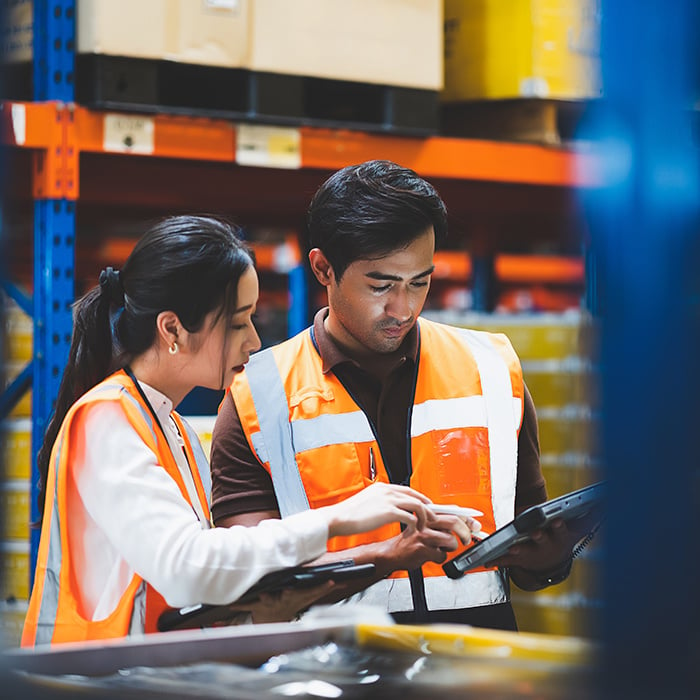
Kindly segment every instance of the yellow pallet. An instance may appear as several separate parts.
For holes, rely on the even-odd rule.
[[[6,480],[25,479],[30,479],[31,469],[31,421],[26,418],[14,418],[0,422],[0,458],[4,471],[3,475]]]
[[[14,481],[3,483],[0,487],[0,513],[2,513],[2,532],[4,538],[28,541],[30,532],[30,486],[29,481]]]

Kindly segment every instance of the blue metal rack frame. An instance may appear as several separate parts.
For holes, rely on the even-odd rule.
[[[28,388],[30,374],[32,390],[32,471],[30,499],[32,522],[38,521],[38,478],[36,460],[46,426],[51,416],[60,383],[63,367],[68,357],[72,328],[71,308],[74,300],[75,222],[75,203],[67,199],[36,199],[34,205],[34,260],[33,279],[34,287],[32,308],[34,324],[33,359],[13,386],[17,389]],[[35,101],[50,101],[74,102],[75,0],[33,0],[33,94]],[[40,532],[33,528],[30,537],[30,586],[33,580]]]

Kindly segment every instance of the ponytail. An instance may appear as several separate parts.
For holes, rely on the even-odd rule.
[[[100,283],[74,304],[73,330],[68,362],[64,370],[53,415],[48,426],[37,458],[40,477],[40,485],[38,499],[39,513],[43,514],[46,496],[46,484],[51,452],[62,423],[69,409],[77,399],[111,373],[116,350],[112,332],[111,313],[124,305],[124,293],[118,272],[109,267],[100,273]]]

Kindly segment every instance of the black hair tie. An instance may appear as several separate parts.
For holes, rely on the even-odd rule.
[[[118,307],[124,306],[124,290],[122,285],[119,271],[115,270],[111,267],[107,267],[100,272],[99,278],[99,282],[102,294],[106,296],[111,303]]]

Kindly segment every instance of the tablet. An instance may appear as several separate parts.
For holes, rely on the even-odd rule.
[[[510,547],[529,538],[532,531],[544,528],[554,520],[559,518],[564,519],[569,527],[575,531],[580,528],[582,538],[600,522],[604,513],[604,498],[605,482],[599,482],[553,499],[525,510],[512,521],[443,564],[443,570],[448,577],[456,579],[471,569],[484,565],[504,554]]]
[[[263,577],[231,605],[245,604],[256,601],[262,593],[276,593],[289,588],[309,588],[320,585],[327,581],[341,581],[372,576],[375,572],[375,565],[371,563],[358,565],[350,559],[320,565],[292,567],[269,573]],[[157,625],[159,631],[205,627],[230,618],[231,612],[228,605],[199,604],[178,609],[167,610],[159,617]]]

